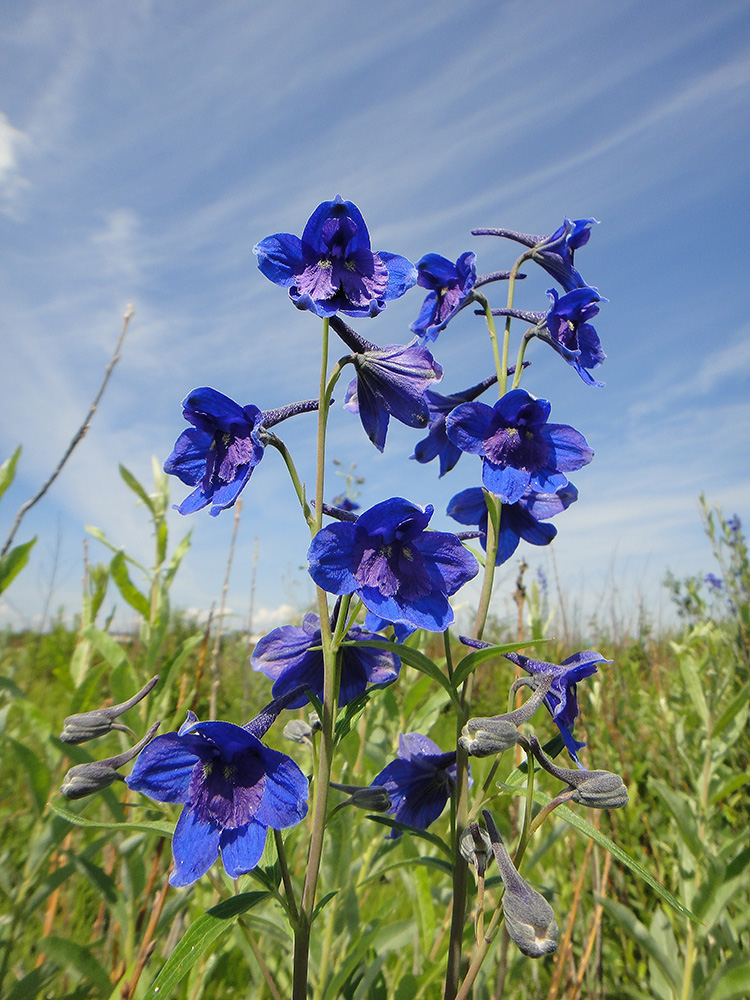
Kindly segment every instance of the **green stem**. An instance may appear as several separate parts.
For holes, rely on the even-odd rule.
[[[324,667],[323,711],[320,749],[314,787],[314,814],[308,861],[295,931],[292,1000],[306,1000],[307,994],[310,936],[322,855],[334,748],[333,737],[338,694],[337,652],[332,636],[327,594],[320,587],[316,588]],[[317,446],[316,450],[317,462],[314,520],[312,528],[314,534],[322,528],[325,479],[325,452],[327,420],[332,386],[328,380],[329,322],[326,318],[323,323],[321,370],[320,377]]]
[[[295,492],[300,504],[304,518],[309,527],[314,531],[315,519],[310,506],[306,498],[306,493],[304,485],[300,479],[291,455],[283,441],[274,434],[269,433],[267,441],[268,445],[273,447],[280,452],[289,472]]]
[[[492,346],[494,362],[498,380],[499,393],[501,397],[505,394],[507,383],[507,375],[508,331],[506,331],[502,358],[499,347],[496,326],[489,303],[486,297],[480,293],[476,293],[475,298],[483,308]]]
[[[444,996],[445,1000],[454,1000],[459,983],[463,936],[466,912],[466,896],[468,880],[468,867],[460,853],[459,842],[461,834],[469,822],[468,779],[468,753],[458,745],[456,767],[455,815],[453,893],[453,908],[449,942]],[[500,499],[486,493],[488,512],[487,545],[482,589],[473,633],[478,640],[482,637],[486,623],[493,586],[501,509]],[[463,683],[461,697],[462,711],[457,714],[457,741],[466,722],[470,715],[474,676],[473,672]]]
[[[274,838],[284,886],[285,890],[288,909],[293,926],[297,923],[299,915],[297,903],[286,857],[285,849],[282,836],[280,830],[273,830]]]
[[[519,386],[523,369],[523,365],[526,349],[529,342],[533,338],[533,334],[528,331],[523,336],[521,342],[516,363],[516,369],[511,388],[515,390]]]

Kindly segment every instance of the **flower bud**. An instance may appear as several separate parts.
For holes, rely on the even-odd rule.
[[[70,716],[64,720],[63,730],[59,738],[62,742],[72,744],[79,744],[106,734],[112,730],[124,731],[132,735],[132,731],[127,726],[114,722],[116,718],[123,714],[148,695],[159,680],[158,675],[150,680],[139,692],[128,700],[118,705],[112,706]]]
[[[135,746],[120,754],[100,761],[94,761],[73,766],[65,775],[60,791],[66,798],[75,799],[84,797],[104,789],[117,780],[124,780],[116,770],[136,757],[157,732],[160,722],[156,721],[145,735]]]
[[[489,835],[485,830],[481,829],[476,822],[472,822],[463,832],[459,841],[459,849],[462,856],[467,862],[475,867],[479,875],[483,876],[492,857],[492,847]]]
[[[391,798],[386,788],[380,785],[360,786],[345,785],[331,782],[330,787],[336,790],[348,793],[350,797],[343,805],[350,805],[372,812],[387,812],[391,806]]]
[[[591,771],[584,769],[570,769],[559,767],[545,755],[537,738],[532,735],[527,740],[529,748],[544,769],[568,785],[573,791],[572,800],[589,808],[618,808],[626,806],[629,800],[628,791],[621,777],[614,773],[606,771]]]
[[[310,725],[305,720],[295,719],[291,719],[285,726],[283,730],[283,736],[287,739],[293,742],[311,744],[310,738],[313,731]]]
[[[534,693],[525,703],[513,712],[493,717],[481,717],[469,719],[462,731],[458,744],[472,756],[484,757],[500,753],[512,747],[518,742],[520,735],[518,727],[523,723],[528,721],[541,704],[545,696],[549,692],[553,678],[549,675],[543,675],[536,686],[530,678],[523,678],[523,684],[535,688]]]
[[[522,953],[532,958],[537,958],[555,951],[557,947],[558,929],[553,910],[548,902],[522,878],[516,870],[490,813],[484,809],[483,814],[490,837],[492,847],[505,888],[503,899],[503,908],[506,928],[510,937]]]

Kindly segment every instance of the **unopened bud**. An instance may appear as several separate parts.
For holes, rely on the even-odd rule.
[[[64,720],[63,730],[59,738],[62,742],[72,744],[80,744],[103,735],[113,730],[123,731],[132,734],[132,730],[126,726],[113,721],[134,706],[149,694],[159,679],[157,674],[139,692],[128,700],[120,704],[70,716]]]
[[[311,744],[310,738],[313,731],[310,725],[305,720],[293,719],[286,724],[283,730],[283,736],[287,739],[293,742]]]
[[[591,771],[584,769],[570,769],[559,767],[545,755],[536,736],[529,736],[527,742],[531,751],[544,769],[568,785],[573,791],[572,800],[589,808],[621,808],[628,804],[629,798],[627,789],[621,777],[613,772],[603,771]]]
[[[506,928],[511,939],[524,954],[532,958],[537,958],[555,951],[559,932],[554,913],[549,903],[521,877],[515,868],[490,813],[485,810],[483,814],[491,840],[492,847],[505,888],[503,899],[503,909]]]
[[[102,760],[76,765],[69,769],[60,788],[60,792],[69,799],[78,799],[102,790],[117,780],[124,780],[117,770],[138,755],[155,734],[160,724],[155,722],[145,736],[134,746],[121,754]]]
[[[469,719],[463,729],[458,743],[470,756],[483,757],[498,754],[514,746],[518,742],[520,735],[518,727],[529,719],[539,707],[550,689],[553,678],[550,674],[542,676],[531,697],[521,706],[513,712],[493,717],[481,717]],[[534,686],[533,682],[524,678],[524,683],[530,686]]]
[[[373,812],[387,812],[392,805],[390,796],[386,788],[380,785],[360,786],[345,785],[331,782],[330,787],[336,790],[348,793],[350,797],[343,805],[350,804],[358,808]]]
[[[461,835],[459,842],[459,849],[462,856],[467,862],[475,867],[480,876],[484,876],[489,862],[492,857],[492,847],[489,835],[485,830],[481,829],[476,822],[471,822]]]

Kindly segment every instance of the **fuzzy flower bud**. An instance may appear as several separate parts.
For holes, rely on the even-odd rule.
[[[82,798],[102,790],[117,780],[124,780],[117,770],[134,758],[153,738],[161,722],[156,722],[136,745],[121,754],[99,761],[95,761],[73,766],[65,775],[60,791],[66,798],[73,799]]]
[[[514,711],[503,715],[485,718],[480,717],[469,719],[462,731],[462,735],[458,742],[471,756],[482,757],[498,754],[512,747],[518,742],[520,735],[518,727],[529,719],[540,706],[551,687],[552,677],[548,675],[542,677],[533,694],[526,703]]]
[[[538,958],[555,951],[557,947],[558,929],[553,910],[547,901],[522,878],[516,870],[490,813],[484,809],[483,814],[495,856],[505,888],[503,907],[506,928],[511,939],[524,954],[532,958]]]
[[[626,806],[629,800],[628,791],[621,777],[614,773],[606,771],[595,771],[561,768],[545,755],[536,736],[528,736],[527,741],[529,748],[544,769],[568,785],[573,791],[572,800],[582,805],[592,808],[618,808]]]
[[[128,700],[120,704],[70,716],[64,720],[63,730],[59,738],[62,742],[72,744],[79,744],[106,734],[114,729],[132,734],[132,730],[126,726],[113,721],[119,716],[123,714],[147,696],[159,680],[158,675],[150,680],[139,692]]]

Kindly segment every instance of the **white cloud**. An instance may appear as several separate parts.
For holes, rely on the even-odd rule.
[[[19,207],[19,201],[23,191],[29,186],[28,180],[21,174],[19,160],[23,149],[27,147],[30,140],[26,134],[11,124],[4,113],[0,111],[0,208],[9,215],[15,216]]]

